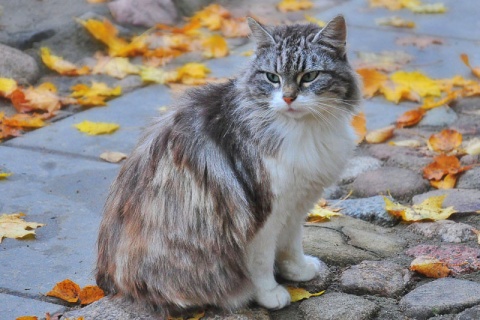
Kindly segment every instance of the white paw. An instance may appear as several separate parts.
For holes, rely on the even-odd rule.
[[[258,304],[268,309],[275,310],[280,309],[290,304],[291,300],[291,297],[288,291],[281,285],[277,285],[276,287],[270,290],[261,290],[257,291],[255,299]]]
[[[296,261],[286,260],[278,262],[278,267],[280,275],[287,280],[302,282],[311,280],[320,274],[321,267],[321,263],[319,259],[315,257],[307,255],[304,256],[302,261]]]

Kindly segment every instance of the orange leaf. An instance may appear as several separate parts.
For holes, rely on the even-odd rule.
[[[51,54],[49,49],[45,47],[41,47],[41,58],[45,65],[49,68],[63,75],[75,76],[88,74],[90,70],[86,65],[81,68],[79,68],[72,63],[65,60],[58,56],[52,55]]]
[[[250,34],[250,30],[244,18],[237,19],[231,18],[229,19],[224,19],[222,22],[221,27],[221,31],[222,35],[228,38],[241,37],[245,37],[249,35]]]
[[[387,75],[384,74],[374,69],[362,68],[364,69],[358,69],[356,73],[359,73],[362,78],[363,82],[363,94],[365,98],[370,98],[374,96],[382,87],[388,79]]]
[[[57,283],[53,289],[46,294],[48,296],[56,297],[66,301],[69,302],[74,303],[78,301],[79,299],[80,288],[79,285],[72,281],[68,279],[66,279],[62,281]]]
[[[476,77],[480,78],[480,67],[472,67],[470,64],[468,55],[464,53],[463,53],[460,55],[461,59],[467,67],[471,69],[471,71]]]
[[[92,285],[88,285],[81,289],[81,290],[79,294],[79,298],[80,302],[82,305],[86,305],[96,301],[104,297],[105,295],[102,289],[101,289],[97,286]]]
[[[400,128],[412,126],[420,122],[424,115],[425,111],[421,109],[413,109],[415,110],[410,110],[404,113],[397,119],[396,124],[397,122],[397,127]]]
[[[434,151],[439,152],[449,152],[457,148],[461,145],[462,141],[462,134],[455,130],[449,129],[445,129],[438,133],[434,134],[428,139],[429,144]]]
[[[21,113],[32,111],[32,110],[33,109],[28,106],[28,102],[25,98],[25,94],[21,88],[15,90],[10,94],[10,98],[13,105],[16,110]]]
[[[213,31],[218,30],[221,28],[222,23],[225,18],[229,18],[230,14],[228,10],[221,6],[217,4],[212,4],[197,12],[192,16],[191,21],[194,22],[200,22],[201,26],[205,27]]]
[[[434,187],[438,189],[450,189],[454,188],[457,180],[457,175],[455,174],[447,174],[443,179],[438,181],[432,180],[431,179],[430,184]]]
[[[170,25],[161,24],[157,24],[155,27],[158,29],[167,31],[171,33],[182,34],[190,35],[194,35],[199,34],[198,29],[202,26],[200,21],[198,20],[191,20],[191,21],[182,27],[181,28],[169,26]]]
[[[25,99],[28,101],[28,106],[33,110],[38,110],[45,111],[51,114],[55,111],[60,110],[61,106],[60,100],[56,93],[56,87],[51,83],[46,82],[42,84],[35,88],[28,88],[23,91]]]
[[[45,124],[40,115],[18,114],[13,115],[15,116],[9,117],[5,117],[3,120],[3,124],[12,127],[20,127],[37,128],[45,126]]]
[[[21,316],[19,317],[18,317],[14,320],[38,320],[38,317],[34,316]]]
[[[432,278],[441,278],[446,277],[450,274],[451,270],[447,266],[445,263],[437,259],[425,256],[420,256],[413,260],[410,266],[410,270],[417,272],[427,277]]]
[[[431,180],[438,180],[442,179],[444,175],[449,174],[455,174],[464,171],[470,168],[468,167],[461,167],[461,164],[457,157],[452,155],[449,156],[441,154],[443,155],[436,156],[433,160],[433,162],[428,165],[424,168],[423,173],[424,178]]]
[[[228,56],[229,52],[228,46],[226,40],[221,36],[216,34],[205,38],[202,42],[202,46],[204,50],[203,55],[208,58],[218,58]]]
[[[394,132],[395,126],[391,125],[384,128],[379,129],[372,131],[368,133],[367,134],[365,138],[366,142],[373,144],[376,143],[380,143],[384,142],[392,137]]]
[[[428,110],[428,109],[432,109],[440,106],[447,105],[451,102],[456,99],[461,95],[460,91],[453,91],[451,92],[450,92],[444,97],[440,99],[435,101],[432,97],[428,97],[424,100],[423,104],[420,108]]]
[[[366,126],[366,118],[364,112],[359,112],[359,113],[355,115],[352,119],[351,124],[355,131],[358,137],[357,142],[357,144],[361,143],[365,137],[367,131]]]

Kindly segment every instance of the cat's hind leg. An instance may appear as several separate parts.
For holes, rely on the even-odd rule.
[[[248,246],[247,254],[249,271],[251,280],[255,287],[255,293],[254,297],[256,302],[260,305],[268,309],[280,309],[290,304],[291,300],[289,292],[282,286],[277,283],[274,277],[275,252],[278,236],[283,224],[281,220],[276,217],[272,214],[267,220],[264,226],[258,232]]]
[[[308,281],[319,275],[321,268],[321,263],[318,258],[304,254],[302,242],[303,232],[303,226],[306,215],[292,214],[287,219],[287,221],[279,235],[277,247],[276,262],[277,268],[280,275],[287,280],[303,282],[304,281]]]

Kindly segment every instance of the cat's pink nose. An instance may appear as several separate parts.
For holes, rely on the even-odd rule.
[[[296,98],[297,97],[288,97],[284,96],[283,99],[287,104],[291,104]]]

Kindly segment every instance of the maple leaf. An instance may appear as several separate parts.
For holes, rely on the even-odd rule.
[[[49,68],[63,75],[73,76],[84,75],[89,73],[90,69],[86,66],[79,68],[75,65],[73,63],[69,62],[58,56],[52,55],[49,49],[45,47],[41,47],[41,58],[45,65]]]
[[[452,91],[442,98],[437,100],[435,100],[431,97],[426,97],[421,107],[419,108],[427,110],[435,108],[441,106],[450,104],[450,103],[458,98],[461,94],[461,92],[457,91]]]
[[[118,31],[114,25],[109,20],[105,19],[102,21],[91,19],[86,20],[78,20],[78,22],[84,26],[95,38],[108,46],[109,55],[122,57],[133,56],[144,53],[147,49],[146,36],[142,35],[132,38],[131,42],[130,42],[118,37]]]
[[[119,152],[112,151],[109,151],[102,153],[100,156],[101,159],[107,162],[113,163],[117,163],[127,158],[127,155],[123,153]]]
[[[362,68],[364,69],[356,69],[357,73],[362,77],[363,83],[363,94],[364,98],[370,98],[374,96],[385,84],[388,79],[388,76],[374,69]]]
[[[332,208],[327,206],[327,202],[323,199],[316,203],[314,207],[308,214],[307,221],[313,223],[322,222],[330,220],[332,216],[339,216],[343,215],[338,212],[342,209],[338,208]]]
[[[403,37],[396,40],[396,44],[404,46],[409,45],[413,45],[421,49],[425,49],[427,47],[431,45],[439,45],[444,44],[444,40],[440,38],[425,36],[410,36],[406,37]]]
[[[78,98],[77,101],[78,103],[84,105],[105,105],[105,99],[108,97],[112,97],[120,95],[122,91],[120,86],[113,88],[108,87],[105,83],[97,82],[93,81],[90,87],[85,84],[78,84],[70,88],[73,92],[72,91],[71,97]]]
[[[412,261],[410,265],[410,270],[421,274],[427,277],[432,278],[440,278],[447,277],[452,271],[447,267],[446,263],[434,258],[427,256],[419,256]]]
[[[140,67],[140,76],[143,82],[152,82],[162,84],[173,82],[179,81],[179,75],[177,71],[165,71],[164,69],[152,67]]]
[[[418,71],[407,72],[405,71],[397,71],[390,76],[390,79],[397,85],[407,88],[411,91],[418,93],[421,97],[432,96],[441,96],[441,91],[438,82],[430,78],[422,73]]]
[[[380,25],[390,26],[398,28],[414,28],[415,26],[415,22],[403,19],[403,18],[396,16],[391,17],[378,19],[377,18],[376,22],[379,26]]]
[[[160,30],[167,31],[171,33],[182,34],[193,36],[199,34],[199,30],[198,30],[202,25],[202,23],[198,20],[200,19],[193,19],[190,21],[182,27],[173,27],[168,25],[162,24],[157,24],[155,27]]]
[[[383,197],[386,205],[385,210],[395,217],[400,217],[403,221],[414,222],[427,220],[430,221],[444,220],[448,218],[457,211],[450,207],[442,209],[442,204],[446,196],[445,194],[440,196],[434,196],[426,199],[421,203],[411,207],[392,202],[389,198]]]
[[[471,72],[477,77],[480,78],[480,67],[472,67],[470,64],[468,55],[464,53],[463,53],[460,55],[461,59],[468,68],[470,68]]]
[[[421,109],[412,109],[414,110],[409,110],[404,113],[397,118],[396,122],[396,126],[399,128],[408,127],[412,126],[420,122],[423,117],[425,113],[425,111]]]
[[[281,0],[277,5],[277,9],[282,12],[296,11],[309,9],[313,7],[313,5],[312,1],[308,0]]]
[[[446,153],[454,150],[458,148],[462,143],[462,134],[455,130],[451,129],[443,129],[440,133],[432,134],[428,141],[429,145],[433,151]]]
[[[438,189],[450,189],[454,188],[457,180],[457,175],[455,174],[448,174],[442,179],[437,181],[435,180],[430,180],[430,184],[434,187]]]
[[[391,125],[380,129],[374,130],[366,134],[365,139],[367,143],[375,144],[384,142],[392,137],[393,137],[393,133],[395,128],[395,126]]]
[[[200,22],[201,26],[205,27],[212,31],[219,30],[221,27],[223,20],[230,17],[229,11],[223,7],[217,4],[211,4],[202,10],[195,13],[190,19],[194,22]]]
[[[46,294],[48,296],[56,297],[68,302],[74,303],[78,302],[79,298],[79,294],[81,290],[79,285],[69,279],[66,279],[60,282],[55,285],[53,289]]]
[[[9,238],[24,239],[28,237],[34,237],[35,233],[34,229],[44,226],[45,224],[38,223],[32,222],[27,222],[22,219],[25,215],[24,213],[15,213],[13,214],[4,214],[0,215],[0,243],[2,242],[3,238],[7,237]]]
[[[140,72],[140,68],[138,66],[131,64],[128,58],[120,57],[112,57],[100,55],[96,55],[97,63],[94,67],[92,71],[93,74],[104,74],[120,79],[122,79],[131,74],[137,74]]]
[[[20,114],[16,114],[10,117],[4,117],[2,122],[5,125],[12,127],[38,128],[41,127],[45,126],[45,124],[41,116],[39,115]]]
[[[54,84],[46,82],[35,88],[30,87],[22,91],[23,97],[21,98],[22,102],[14,102],[15,98],[12,98],[12,102],[17,110],[21,112],[32,111],[37,111],[39,110],[47,112],[48,114],[52,114],[56,111],[61,109],[61,104],[60,99],[56,93],[57,90]],[[20,93],[18,89],[13,94]]]
[[[435,157],[431,163],[424,168],[423,173],[424,178],[431,180],[438,180],[442,179],[444,175],[449,174],[456,174],[463,171],[460,162],[456,156],[450,155],[440,155]]]
[[[361,143],[365,137],[367,131],[366,126],[366,117],[364,112],[360,112],[353,116],[353,117],[351,121],[351,124],[354,129],[356,134],[358,138],[356,142],[357,142],[357,144]]]
[[[287,289],[290,294],[291,298],[291,302],[296,302],[313,297],[319,296],[323,294],[325,290],[315,293],[311,293],[308,291],[304,289],[287,286]]]
[[[95,135],[110,134],[114,132],[119,129],[120,125],[113,123],[97,122],[93,122],[86,120],[82,122],[74,125],[74,127],[78,129],[79,131],[87,134],[88,135]]]
[[[17,89],[17,83],[14,79],[8,78],[0,78],[0,96],[6,97],[10,96],[11,93]]]
[[[210,73],[210,69],[208,69],[204,64],[192,62],[184,65],[176,70],[178,74],[178,81],[184,84],[204,84],[205,82],[206,75]]]
[[[82,288],[78,294],[78,298],[80,301],[81,305],[87,305],[99,300],[105,296],[104,292],[102,289],[95,285],[88,285],[83,288]]]
[[[207,37],[202,40],[203,53],[204,57],[209,58],[218,58],[227,56],[229,53],[228,45],[225,39],[219,35],[214,35]]]

